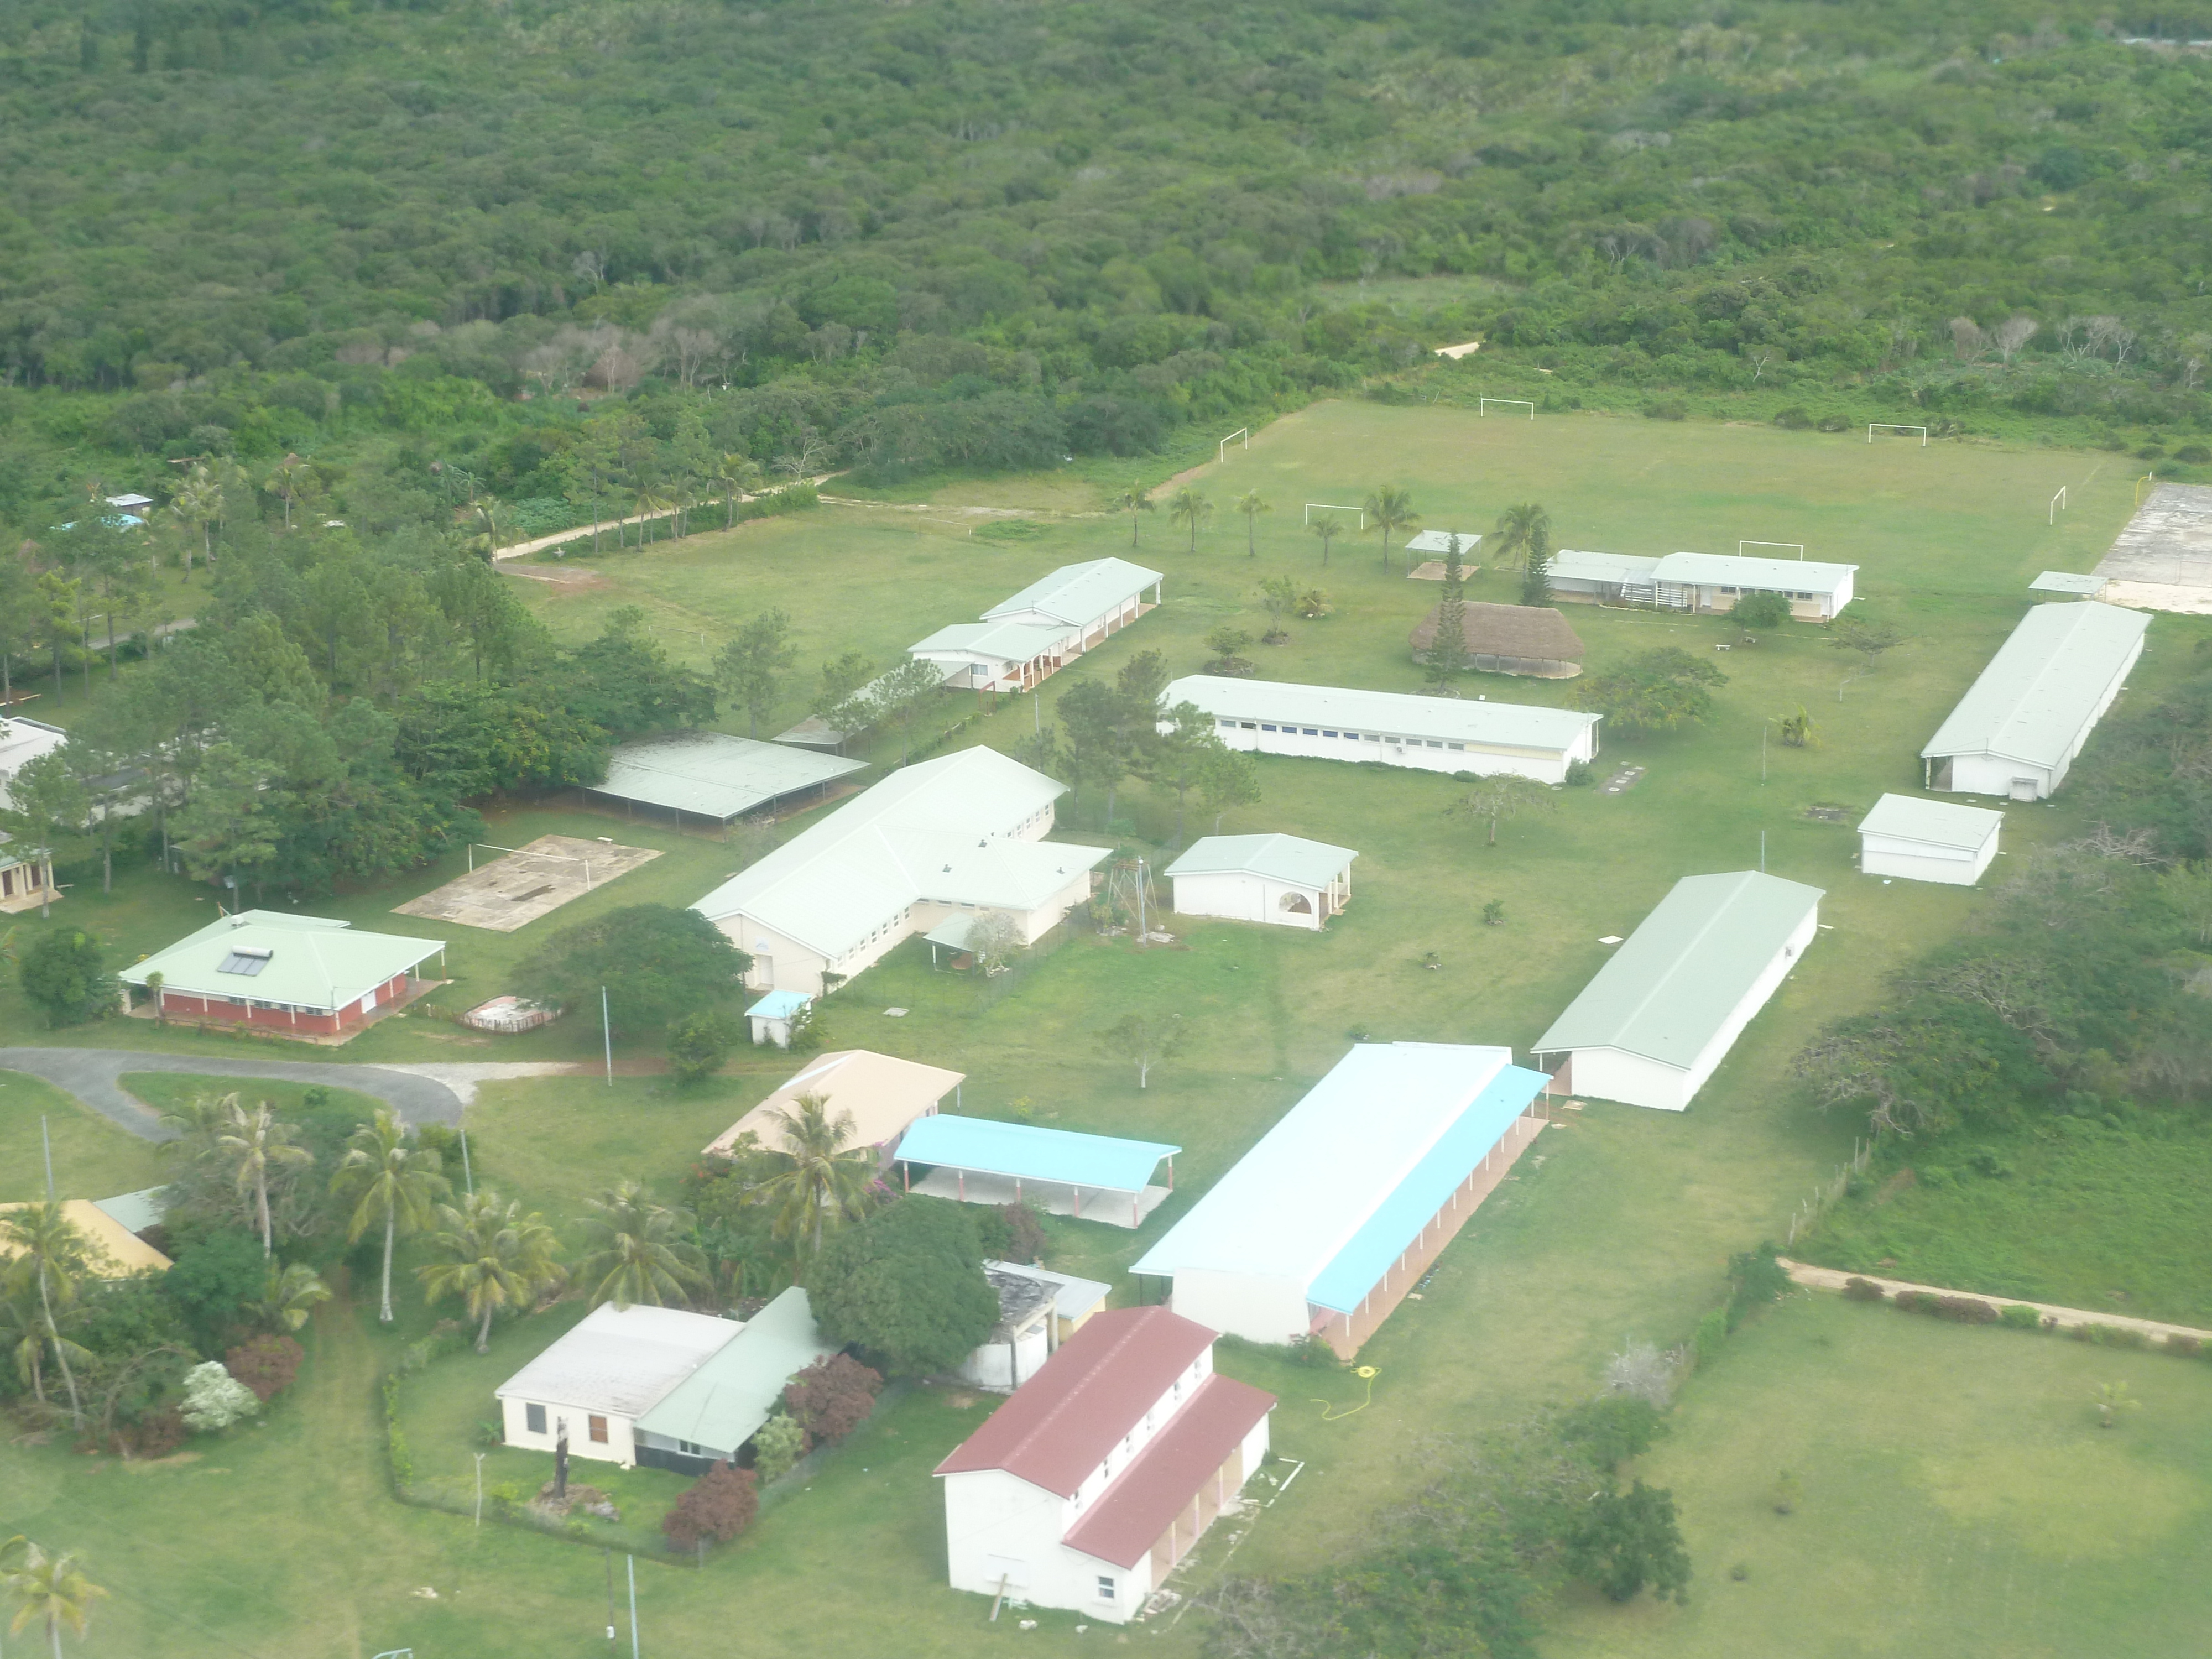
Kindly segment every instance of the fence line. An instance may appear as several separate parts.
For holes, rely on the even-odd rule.
[[[1870,1139],[1863,1143],[1855,1138],[1853,1155],[1832,1178],[1822,1183],[1795,1210],[1788,1233],[1788,1246],[1795,1246],[1802,1235],[1809,1233],[1828,1210],[1845,1194],[1853,1178],[1863,1174],[1875,1146]]]

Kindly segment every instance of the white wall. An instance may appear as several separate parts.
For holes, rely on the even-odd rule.
[[[1068,1500],[1004,1470],[981,1470],[944,1475],[949,1583],[954,1589],[990,1596],[999,1594],[1002,1573],[1012,1571],[1006,1591],[1037,1606],[1084,1611],[1117,1623],[1132,1613],[1119,1595],[1112,1605],[1099,1601],[1095,1580],[1108,1572],[1120,1580],[1131,1575],[1066,1548],[1060,1541],[1073,1517]],[[1141,1608],[1143,1595],[1133,1597]]]
[[[1973,852],[1932,849],[1925,845],[1863,832],[1862,836],[1861,870],[1865,874],[1948,884],[1973,885],[1984,874],[1997,853],[1999,835],[1994,830],[1980,848]]]
[[[2057,787],[2057,779],[2049,769],[1987,754],[1964,754],[1951,757],[1949,792],[1991,796],[2003,799],[2039,799],[2047,797]],[[2027,783],[2015,793],[2015,780],[2028,780]]]
[[[1701,1088],[1750,1022],[1791,970],[1817,933],[1818,907],[1816,903],[1768,964],[1689,1069],[1684,1085],[1686,1103]]]
[[[1684,1069],[1612,1048],[1581,1048],[1572,1051],[1571,1082],[1577,1095],[1657,1109],[1678,1111],[1686,1109],[1690,1097]]]
[[[1285,925],[1315,931],[1322,929],[1324,895],[1318,890],[1249,872],[1227,872],[1175,876],[1173,882],[1173,907],[1178,914]],[[1284,908],[1283,899],[1292,893],[1305,899],[1308,908],[1304,913]]]
[[[1356,741],[1319,735],[1323,727],[1309,729],[1273,722],[1216,720],[1216,732],[1225,746],[1255,752],[1385,764],[1445,773],[1465,772],[1483,775],[1510,772],[1547,783],[1563,782],[1570,762],[1593,758],[1595,726],[1585,726],[1565,751],[1480,747],[1463,744],[1455,750],[1442,740],[1375,735]],[[1276,732],[1264,729],[1267,725],[1278,725]]]
[[[589,1439],[589,1412],[578,1407],[550,1401],[536,1401],[545,1407],[546,1431],[543,1435],[532,1434],[527,1426],[526,1401],[513,1397],[501,1399],[505,1444],[552,1454],[556,1449],[559,1423],[565,1418],[568,1427],[570,1457],[615,1462],[627,1468],[635,1464],[633,1423],[625,1418],[606,1414],[609,1440],[603,1445]]]
[[[1048,1339],[1045,1325],[1041,1323],[1012,1343],[994,1340],[977,1346],[961,1364],[957,1375],[976,1386],[996,1390],[1012,1390],[1032,1376],[1048,1358]]]
[[[1287,1279],[1228,1273],[1210,1270],[1187,1270],[1175,1275],[1170,1304],[1176,1314],[1220,1332],[1264,1343],[1288,1343],[1303,1340],[1311,1327],[1304,1285]]]

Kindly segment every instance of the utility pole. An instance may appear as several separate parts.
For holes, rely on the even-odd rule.
[[[465,1179],[468,1194],[472,1196],[474,1192],[472,1174],[466,1132],[464,1127],[459,1129],[459,1142],[464,1160]]]
[[[1148,926],[1146,901],[1146,861],[1140,858],[1138,861],[1138,878],[1137,881],[1139,922],[1138,944],[1140,949],[1146,945],[1148,934]]]
[[[47,1201],[51,1204],[56,1200],[56,1187],[52,1158],[49,1121],[46,1115],[41,1115],[41,1128]]]
[[[635,1556],[631,1554],[626,1558],[629,1601],[630,1631],[632,1640],[633,1659],[640,1659],[635,1579]]]
[[[485,1453],[479,1451],[474,1454],[475,1468],[475,1527],[480,1530],[483,1498],[482,1477],[482,1464]]]
[[[606,1634],[611,1644],[617,1639],[617,1628],[611,1570],[611,1553],[610,1550],[603,1552],[605,1566],[605,1583],[607,1602],[607,1614]]]
[[[611,1087],[613,1080],[611,1063],[611,1042],[607,988],[603,984],[602,990],[603,1036],[605,1046],[607,1086]]]

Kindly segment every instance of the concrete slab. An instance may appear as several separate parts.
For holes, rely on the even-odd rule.
[[[2154,486],[2093,573],[2111,584],[2105,595],[2108,602],[2128,607],[2197,614],[2212,614],[2212,486],[2161,483]]]
[[[938,1168],[912,1184],[912,1191],[958,1201],[1000,1206],[1024,1200],[1049,1213],[1100,1222],[1127,1229],[1135,1229],[1170,1195],[1169,1188],[1148,1185],[1140,1194],[1093,1188],[1073,1188],[1015,1181],[1009,1177]]]
[[[508,933],[661,855],[658,851],[561,836],[545,836],[505,856],[476,865],[474,870],[400,906],[394,912]]]

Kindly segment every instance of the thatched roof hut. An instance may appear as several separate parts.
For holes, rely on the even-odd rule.
[[[1468,602],[1464,605],[1462,632],[1469,667],[1480,671],[1554,678],[1578,676],[1585,647],[1557,609]],[[1425,663],[1437,628],[1441,603],[1413,629],[1409,638],[1414,659]]]

